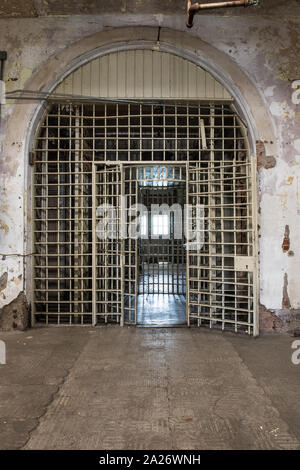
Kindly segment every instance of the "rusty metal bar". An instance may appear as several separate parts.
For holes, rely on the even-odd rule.
[[[193,28],[193,19],[195,14],[201,10],[213,9],[231,7],[236,7],[243,6],[245,7],[258,5],[260,0],[243,0],[227,1],[211,3],[196,3],[192,4],[191,0],[187,0],[187,22],[186,24],[188,28]]]

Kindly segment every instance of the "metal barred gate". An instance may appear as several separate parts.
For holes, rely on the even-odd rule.
[[[215,162],[212,160],[204,164],[200,163],[190,165],[188,173],[189,178],[188,183],[189,188],[188,201],[192,209],[192,227],[195,232],[200,231],[199,242],[193,245],[192,249],[188,250],[188,324],[206,325],[210,327],[219,326],[223,329],[230,327],[236,332],[243,330],[250,334],[258,335],[256,316],[257,287],[255,249],[255,228],[253,224],[252,214],[253,208],[251,182],[251,162],[242,161],[238,162],[222,161]],[[203,210],[199,224],[199,214],[195,209],[200,206]]]
[[[121,325],[138,323],[138,306],[140,263],[139,239],[134,234],[138,219],[139,185],[141,168],[184,168],[185,200],[191,207],[191,230],[202,243],[196,245],[187,241],[185,245],[186,271],[187,324],[258,334],[256,184],[255,162],[249,153],[246,130],[230,104],[172,103],[159,105],[151,104],[56,104],[50,107],[42,124],[36,141],[33,177],[33,249],[34,253],[32,316],[33,322],[49,324],[99,324],[103,322],[116,322]],[[197,220],[197,206],[203,207],[200,224]],[[109,238],[106,232],[112,232],[117,235]],[[107,213],[102,211],[107,204]],[[109,211],[113,207],[113,217]]]
[[[124,323],[124,293],[123,289],[124,281],[124,250],[123,241],[119,235],[122,225],[122,208],[120,204],[123,186],[122,181],[122,172],[119,166],[100,168],[93,164],[93,184],[92,188],[93,198],[92,216],[93,218],[93,289],[92,293],[93,299],[93,325],[97,324],[102,318],[105,322],[112,320],[119,322],[122,326]]]
[[[137,297],[138,275],[137,237],[135,233],[135,228],[138,223],[137,209],[135,206],[137,202],[137,172],[136,168],[123,167],[123,164],[106,166],[95,164],[93,168],[93,281],[93,324],[97,324],[102,319],[106,323],[110,321],[115,321],[121,325],[137,323]]]

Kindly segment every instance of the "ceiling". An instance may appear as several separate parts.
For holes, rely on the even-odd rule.
[[[181,14],[185,15],[186,5],[186,0],[88,0],[1,0],[0,7],[0,18],[14,18],[64,16],[115,14]],[[257,7],[243,8],[234,8],[206,11],[204,15],[233,16],[251,16],[288,17],[293,18],[300,17],[300,4],[299,0],[261,0],[261,4]],[[206,4],[216,0],[205,0]]]

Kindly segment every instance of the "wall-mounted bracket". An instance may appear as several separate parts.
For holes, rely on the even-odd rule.
[[[7,59],[7,52],[5,51],[0,51],[0,120],[1,118],[1,105],[5,105],[6,101],[5,100],[5,84],[3,80],[4,74],[4,63]]]
[[[1,64],[0,73],[0,80],[3,80],[4,70],[4,63],[7,59],[7,52],[5,51],[0,51],[0,66]]]

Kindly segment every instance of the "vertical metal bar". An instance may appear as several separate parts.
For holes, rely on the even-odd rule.
[[[134,257],[135,255],[135,296],[134,300],[135,304],[135,318],[134,322],[136,325],[138,318],[138,285],[139,257],[139,250],[138,239],[136,236],[135,243],[135,252]],[[138,204],[139,200],[138,202],[139,191],[137,177],[138,172],[138,168],[135,168],[135,203]],[[136,221],[137,219],[137,212],[136,210],[135,219]]]
[[[92,165],[92,323],[95,327],[97,323],[97,304],[96,302],[97,290],[96,253],[96,235],[97,237],[96,230],[96,165],[94,162]]]
[[[226,175],[225,148],[225,140],[224,117],[224,110],[222,105],[221,108],[221,128],[222,142],[221,159],[219,177],[219,185],[220,203],[221,207],[220,214],[221,219],[220,222],[220,237],[219,246],[216,248],[219,252],[219,259],[222,266],[218,266],[217,259],[216,257],[215,270],[215,277],[217,278],[219,274],[221,281],[221,286],[217,294],[215,305],[215,311],[218,312],[218,307],[219,305],[221,308],[222,321],[225,317],[224,305],[225,285],[225,249],[225,216],[228,210],[227,206],[228,202],[228,196],[226,195],[225,188],[226,180],[225,182]],[[218,298],[222,300],[218,303]],[[216,237],[217,240],[217,234]]]
[[[190,302],[190,296],[189,292],[190,282],[189,278],[190,274],[189,263],[189,235],[190,237],[189,228],[189,214],[190,192],[189,194],[190,186],[189,181],[190,173],[189,168],[189,164],[187,161],[186,166],[186,199],[185,222],[186,245],[186,316],[187,326],[190,327],[190,313],[191,309]]]
[[[49,205],[49,163],[48,159],[49,157],[48,153],[49,143],[49,120],[47,115],[46,141],[46,152],[43,152],[43,159],[46,159],[47,163],[43,164],[43,169],[45,168],[45,172],[43,171],[42,181],[43,186],[42,189],[42,195],[44,196],[42,199],[42,206],[44,207],[44,211],[45,223],[42,224],[45,229],[45,234],[44,232],[40,240],[44,239],[45,243],[43,247],[43,252],[45,253],[45,257],[42,262],[45,266],[43,272],[45,279],[45,289],[46,311],[46,322],[48,325],[49,299],[49,247],[48,243],[49,241]],[[45,145],[43,142],[43,148]],[[57,158],[58,161],[59,152]]]
[[[249,222],[250,217],[249,210],[249,205],[247,205],[247,227],[249,230],[249,223],[251,223],[251,231],[252,235],[251,246],[249,246],[249,233],[248,231],[247,246],[247,255],[253,256],[253,287],[252,285],[253,315],[252,323],[253,335],[255,337],[259,335],[259,284],[258,261],[258,223],[257,216],[258,218],[257,207],[258,196],[257,179],[257,162],[255,157],[251,155],[247,135],[247,130],[242,122],[235,113],[235,118],[239,126],[243,138],[245,149],[247,153],[247,158],[246,162],[250,164],[250,175],[248,168],[246,171],[247,182],[250,180],[251,193],[250,191],[251,203],[251,222]],[[247,203],[249,203],[249,194],[247,191]],[[249,294],[249,285],[248,288],[248,297],[252,297]],[[253,249],[251,253],[249,253],[249,248]],[[248,272],[248,285],[250,275]],[[249,189],[249,183],[245,189]],[[233,106],[232,108],[233,112],[235,112]],[[248,331],[249,335],[252,332]],[[250,312],[249,305],[248,307]]]
[[[79,217],[80,207],[80,196],[79,198],[80,190],[79,182],[80,174],[80,169],[79,165],[80,159],[80,136],[81,132],[80,125],[80,111],[79,106],[76,107],[75,130],[75,142],[74,165],[74,183],[75,181],[74,190],[74,254],[74,258],[73,262],[74,266],[74,322],[78,321],[78,313],[80,309],[80,304],[78,303],[79,297],[79,291],[80,263],[80,258],[79,251],[80,253],[79,233],[80,215]]]
[[[251,166],[251,174],[252,196],[252,214],[253,242],[253,251],[252,255],[254,260],[253,285],[253,324],[253,336],[255,337],[259,335],[259,288],[258,265],[258,232],[257,209],[257,161],[254,156],[250,156]]]
[[[216,278],[216,259],[213,255],[216,255],[216,207],[216,198],[214,195],[216,183],[210,188],[209,205],[208,210],[208,214],[212,214],[213,220],[208,219],[208,224],[211,225],[214,231],[209,231],[210,242],[209,243],[209,254],[212,255],[209,257],[210,261],[211,267],[209,274],[209,286],[208,288],[210,292],[209,299],[210,297],[210,304],[216,305],[217,295],[217,286],[216,282],[213,282],[213,272]],[[208,178],[211,180],[218,179],[217,173],[215,173],[215,106],[211,104],[210,109],[210,157],[212,166],[208,174]],[[224,320],[224,309],[222,309],[222,316]],[[222,322],[222,329],[224,329],[224,322]],[[221,169],[220,171],[219,178],[221,178]],[[222,181],[219,182],[221,189]]]
[[[124,326],[125,306],[125,242],[124,233],[126,229],[125,210],[125,190],[124,175],[124,171],[123,164],[119,164],[118,170],[120,174],[121,178],[121,204],[119,201],[119,207],[120,215],[119,221],[120,221],[118,238],[119,236],[121,239],[121,254],[120,258],[121,264],[121,310],[120,326]]]
[[[35,325],[36,317],[35,319],[36,313],[36,288],[35,271],[36,267],[35,254],[35,247],[36,225],[35,202],[36,198],[35,197],[36,193],[35,188],[35,162],[34,166],[31,170],[31,196],[32,216],[33,214],[32,221],[32,236],[31,245],[33,254],[31,258],[31,300],[32,298],[31,305],[31,324],[33,328]]]
[[[234,256],[238,255],[237,254],[237,233],[236,229],[237,229],[238,218],[237,211],[238,213],[237,206],[237,189],[236,185],[237,175],[237,162],[238,164],[237,155],[238,155],[236,147],[236,139],[237,135],[236,128],[234,125],[234,154],[233,177],[233,226]],[[238,290],[238,280],[237,273],[235,270],[233,274],[234,278],[234,305],[235,309],[234,313],[235,321],[234,327],[236,333],[238,329],[238,304],[237,300]],[[236,120],[234,118],[234,124],[236,124]]]
[[[208,219],[207,223],[208,227],[208,276],[207,290],[209,291],[207,297],[209,300],[210,308],[209,306],[210,313],[210,317],[212,317],[212,306],[214,302],[213,287],[212,281],[213,281],[214,264],[216,259],[212,256],[214,253],[215,231],[212,229],[215,229],[215,204],[214,189],[212,181],[214,173],[214,119],[213,115],[214,111],[214,107],[210,106],[210,137],[211,141],[210,156],[210,161],[208,167],[207,177],[208,209]],[[201,133],[202,145],[206,145],[205,138],[204,122],[202,118],[200,121],[201,125]],[[212,326],[212,321],[210,320],[210,329]]]

